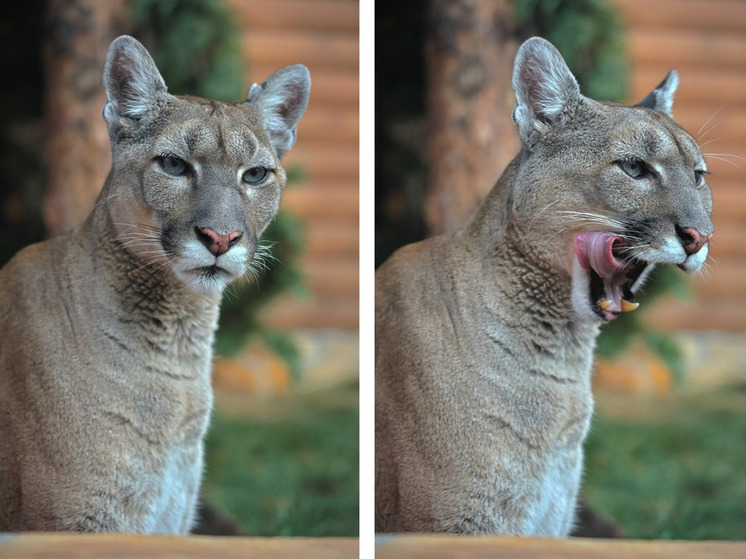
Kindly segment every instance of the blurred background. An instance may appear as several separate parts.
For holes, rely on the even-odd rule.
[[[535,34],[553,41],[580,82],[582,93],[594,98],[634,103],[642,99],[674,67],[681,77],[673,108],[674,118],[699,141],[712,174],[707,180],[713,190],[715,231],[707,270],[692,280],[675,269],[660,268],[644,287],[640,307],[606,327],[599,340],[594,379],[597,409],[588,443],[581,534],[674,539],[746,539],[746,215],[746,1],[737,0],[509,0],[490,2],[475,0],[376,1],[376,267],[399,246],[457,228],[466,220],[520,148],[511,116],[514,100],[510,85],[513,59],[520,42]]]
[[[32,0],[7,4],[0,15],[2,85],[0,99],[0,263],[5,263],[20,247],[72,228],[87,214],[111,166],[109,142],[101,113],[105,98],[102,83],[103,64],[110,41],[122,33],[134,35],[150,50],[172,94],[196,95],[230,101],[243,101],[250,86],[287,64],[302,62],[309,67],[313,81],[309,108],[298,127],[298,142],[283,161],[290,177],[280,214],[263,236],[277,260],[257,281],[229,288],[222,309],[214,375],[216,410],[208,438],[203,500],[208,504],[203,531],[257,535],[312,536],[357,536],[358,523],[358,0]]]

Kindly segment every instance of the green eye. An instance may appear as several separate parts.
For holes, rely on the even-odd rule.
[[[243,173],[242,180],[246,183],[252,185],[256,185],[262,183],[266,178],[268,176],[269,170],[263,167],[254,167],[249,169]]]
[[[625,160],[620,162],[620,166],[625,173],[631,177],[637,179],[642,177],[646,173],[647,169],[645,163],[639,160]]]
[[[159,159],[159,162],[163,170],[167,173],[173,176],[182,176],[187,174],[189,170],[187,163],[181,159],[175,156],[164,156]]]

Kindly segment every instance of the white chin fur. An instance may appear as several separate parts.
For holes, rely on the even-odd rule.
[[[217,257],[216,257],[200,243],[196,241],[189,241],[179,255],[172,263],[173,270],[177,277],[182,281],[194,292],[201,295],[215,295],[221,293],[228,284],[242,276],[246,272],[248,250],[240,245]],[[215,266],[217,270],[211,273],[207,270]]]
[[[700,271],[708,255],[709,249],[709,244],[705,244],[698,252],[688,257],[681,266],[681,268],[686,274],[691,275]]]

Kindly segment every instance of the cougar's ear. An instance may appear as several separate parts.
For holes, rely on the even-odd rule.
[[[166,85],[151,56],[142,44],[130,36],[119,36],[111,45],[107,54],[104,72],[104,83],[107,99],[103,112],[104,117],[110,129],[116,129],[126,124],[133,124],[143,119],[154,109],[161,105],[168,95]]]
[[[536,133],[543,134],[553,126],[561,125],[577,106],[582,96],[577,82],[557,49],[547,40],[537,37],[533,37],[524,42],[519,49],[515,59],[512,82],[516,100],[516,104],[513,114],[513,120],[518,125],[521,139],[527,140]]]
[[[305,65],[295,64],[283,68],[274,73],[261,84],[253,84],[248,94],[246,103],[257,108],[261,114],[269,138],[280,159],[295,143],[297,125],[307,108],[311,84],[310,74]]]
[[[664,113],[672,117],[672,111],[673,97],[678,85],[679,81],[678,73],[674,70],[670,70],[662,82],[643,99],[636,106],[653,109]]]

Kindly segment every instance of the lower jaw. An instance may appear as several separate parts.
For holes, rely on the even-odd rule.
[[[622,314],[619,312],[612,312],[598,308],[595,312],[606,322],[610,322],[619,317]]]

